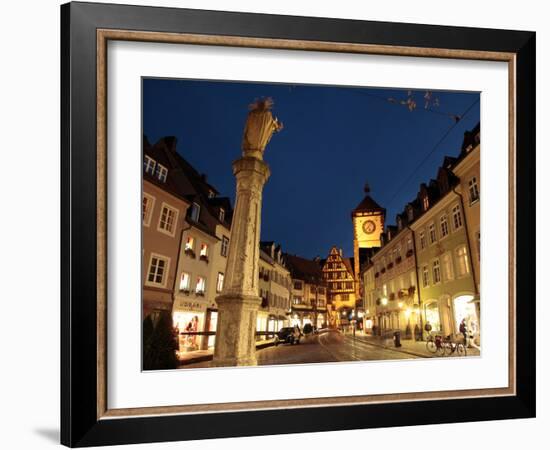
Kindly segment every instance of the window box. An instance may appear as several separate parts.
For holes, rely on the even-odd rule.
[[[414,250],[410,249],[406,252],[406,256],[407,258],[412,256],[413,255],[413,251]]]
[[[390,293],[389,298],[389,300],[393,301],[394,299],[395,301],[395,293]]]
[[[381,302],[382,301],[378,298],[376,301],[376,305],[379,306],[380,306]]]
[[[380,274],[378,273],[380,272],[376,272],[375,274],[375,278],[378,278]]]
[[[188,289],[184,289],[180,290],[180,292],[187,296],[191,295],[190,294],[190,290]]]
[[[383,269],[382,267],[381,272],[383,275],[386,271],[386,269],[384,268]]]
[[[408,289],[409,295],[413,295],[415,291],[415,286],[410,286]]]
[[[393,262],[390,262],[387,267],[388,270],[391,270],[392,269],[394,265]]]
[[[205,292],[203,291],[197,291],[196,294],[196,296],[203,297],[205,296]]]
[[[198,258],[202,261],[206,262],[208,265],[209,260],[207,255],[200,255],[200,258]]]
[[[190,257],[194,259],[195,257],[196,259],[196,255],[193,249],[189,248],[185,249],[184,253]]]

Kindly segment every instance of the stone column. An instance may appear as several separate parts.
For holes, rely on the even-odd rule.
[[[261,301],[259,294],[259,251],[263,187],[270,175],[269,167],[263,160],[264,150],[273,133],[283,127],[271,114],[271,99],[257,101],[251,106],[246,125],[243,140],[243,156],[233,163],[233,172],[236,178],[236,202],[233,214],[227,263],[222,294],[215,299],[218,305],[218,317],[215,348],[213,362],[213,366],[236,366],[257,365],[256,356],[255,337],[257,314]]]

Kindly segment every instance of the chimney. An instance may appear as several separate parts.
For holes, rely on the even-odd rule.
[[[163,138],[167,149],[172,151],[176,153],[176,149],[177,139],[175,136],[167,136]]]
[[[342,258],[343,256],[343,251],[341,247],[339,250],[339,253]]]

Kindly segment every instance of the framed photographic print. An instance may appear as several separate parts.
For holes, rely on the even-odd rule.
[[[529,32],[69,2],[61,7],[62,105],[62,443],[71,447],[535,417],[535,179],[535,33]]]

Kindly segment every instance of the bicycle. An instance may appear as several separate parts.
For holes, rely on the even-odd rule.
[[[457,356],[467,356],[466,346],[460,342],[453,341],[450,335],[445,338],[443,344],[444,354],[450,356],[456,352]]]
[[[427,338],[426,347],[428,351],[439,356],[443,356],[445,353],[445,349],[442,337],[441,335],[429,335]]]

